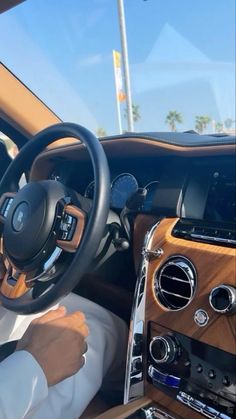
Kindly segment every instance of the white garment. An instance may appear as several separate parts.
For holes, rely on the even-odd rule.
[[[32,355],[25,351],[17,351],[0,364],[0,419],[73,419],[79,417],[101,386],[103,378],[116,375],[115,371],[120,371],[125,358],[127,338],[127,328],[124,322],[115,315],[94,303],[74,294],[71,294],[61,301],[60,305],[65,305],[68,313],[78,310],[82,311],[85,315],[90,332],[88,339],[87,337],[88,348],[85,365],[77,374],[64,380],[56,385],[48,388],[45,376],[41,368]],[[24,316],[18,316],[0,307],[0,344],[12,340],[19,339],[27,328],[29,324],[36,315]]]

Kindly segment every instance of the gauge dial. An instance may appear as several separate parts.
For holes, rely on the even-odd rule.
[[[150,211],[152,208],[154,196],[156,192],[157,188],[159,184],[159,182],[157,181],[153,181],[149,183],[144,187],[147,191],[147,193],[143,206],[143,210],[146,211]]]
[[[135,177],[131,174],[127,173],[123,173],[115,178],[112,183],[111,188],[111,207],[119,209],[123,209],[128,199],[137,191],[138,187],[138,183]]]
[[[87,186],[85,190],[84,197],[86,198],[93,199],[94,195],[95,185],[95,181],[91,181],[93,182],[90,182]]]

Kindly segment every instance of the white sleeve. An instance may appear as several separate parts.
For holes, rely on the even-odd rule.
[[[0,363],[0,419],[22,419],[33,409],[37,407],[48,395],[48,387],[45,375],[42,369],[33,356],[28,351],[17,351]]]

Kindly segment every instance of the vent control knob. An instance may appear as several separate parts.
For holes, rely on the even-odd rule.
[[[209,301],[212,308],[217,312],[223,314],[232,314],[236,312],[236,290],[234,287],[227,285],[221,285],[219,286],[214,288],[211,292],[209,297]]]
[[[174,338],[170,336],[166,335],[164,336],[157,336],[152,339],[149,346],[149,351],[152,358],[157,364],[169,364],[173,362],[176,358],[179,349],[177,344]]]

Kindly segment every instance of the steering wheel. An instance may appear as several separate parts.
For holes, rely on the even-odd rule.
[[[20,314],[36,313],[45,309],[69,293],[78,283],[82,277],[87,271],[97,251],[104,232],[108,215],[110,198],[110,181],[109,170],[105,154],[101,145],[96,137],[87,129],[79,125],[71,123],[60,123],[45,129],[39,133],[21,149],[19,153],[9,166],[0,184],[0,239],[4,262],[7,269],[0,288],[0,301],[5,308]],[[87,211],[83,208],[77,193],[56,180],[46,180],[30,182],[17,192],[18,183],[22,174],[29,170],[35,158],[48,145],[54,141],[66,137],[72,137],[81,141],[87,148],[93,166],[95,185],[95,193],[91,209]]]

